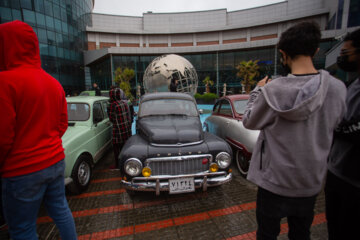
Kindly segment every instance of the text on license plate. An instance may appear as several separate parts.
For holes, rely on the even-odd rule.
[[[174,193],[178,193],[191,192],[195,191],[194,182],[194,178],[180,178],[176,179],[169,179],[169,192],[170,194]]]

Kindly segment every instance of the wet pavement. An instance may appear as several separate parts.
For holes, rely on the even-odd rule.
[[[209,240],[216,239],[234,240],[239,239],[255,239],[256,223],[255,211],[256,205],[256,186],[241,177],[234,165],[233,167],[234,178],[231,182],[218,187],[210,188],[205,192],[198,190],[193,193],[171,195],[162,192],[158,197],[153,192],[143,193],[138,193],[131,197],[120,185],[120,173],[116,170],[109,170],[109,166],[113,164],[113,154],[110,150],[105,157],[95,166],[91,184],[85,193],[75,196],[68,196],[68,201],[74,217],[79,240],[110,239],[114,240],[157,239],[205,239]],[[315,216],[311,230],[311,240],[327,240],[327,232],[325,216],[325,201],[324,196],[322,192],[318,197],[315,209]],[[60,239],[58,231],[55,225],[47,215],[46,210],[42,208],[39,213],[37,224],[39,239]],[[287,228],[286,219],[282,219],[281,234],[278,239],[287,239]],[[7,239],[7,228],[0,230],[0,239]]]

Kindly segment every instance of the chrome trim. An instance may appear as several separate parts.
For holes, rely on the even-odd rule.
[[[211,164],[212,161],[213,163],[213,158],[211,154],[200,154],[198,155],[185,155],[177,156],[167,157],[163,157],[149,158],[145,160],[145,166],[148,166],[148,163],[150,162],[154,162],[171,161],[177,161],[189,159],[205,157],[203,158],[209,158]]]
[[[184,143],[168,144],[162,144],[150,143],[150,145],[157,147],[182,147],[196,145],[200,144],[204,142],[205,141],[201,140],[200,141],[188,143]]]
[[[152,191],[159,195],[161,191],[169,191],[169,182],[165,180],[180,178],[185,177],[194,177],[195,188],[202,188],[205,192],[207,189],[207,187],[211,187],[221,185],[228,182],[232,180],[232,173],[228,173],[224,171],[212,173],[208,172],[204,172],[195,174],[182,175],[172,176],[154,176],[146,178],[144,177],[135,177],[130,181],[122,180],[121,183],[123,187],[130,190],[139,191]]]
[[[139,159],[135,158],[130,158],[126,160],[124,164],[124,172],[129,175],[131,176],[133,176],[129,174],[126,170],[126,166],[129,161],[134,161],[140,163],[140,170],[139,174],[140,173],[139,175],[142,173],[143,165],[141,161]]]
[[[225,152],[221,152],[217,154],[215,158],[215,162],[218,164],[219,168],[223,168],[222,169],[228,168],[231,164],[231,157],[229,153]],[[217,159],[220,155],[225,155],[223,154],[228,155],[229,159],[230,159],[229,164],[225,167],[221,167]]]

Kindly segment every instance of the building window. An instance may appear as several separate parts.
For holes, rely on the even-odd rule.
[[[360,26],[360,1],[358,0],[351,0],[349,10],[348,23],[348,27],[351,27]]]
[[[45,16],[44,15],[40,13],[36,13],[36,18],[37,26],[40,27],[46,27],[45,18]]]
[[[11,9],[9,8],[0,7],[0,19],[1,23],[8,22],[12,20]]]
[[[326,29],[327,30],[331,30],[335,28],[335,22],[336,14],[334,14],[330,19],[327,24]]]
[[[34,26],[35,24],[36,26],[35,12],[24,9],[22,10],[23,12],[24,21],[30,25]]]
[[[34,0],[34,5],[36,12],[46,13],[45,12],[44,4],[43,0]]]
[[[22,19],[21,12],[19,10],[13,9],[12,8],[12,12],[13,20],[18,20],[22,21]]]
[[[337,18],[336,29],[341,29],[342,22],[343,12],[344,4],[344,0],[340,0],[338,1],[338,5]]]
[[[32,6],[32,1],[26,0],[21,0],[20,3],[21,3],[21,7],[27,9],[32,10],[33,9]]]

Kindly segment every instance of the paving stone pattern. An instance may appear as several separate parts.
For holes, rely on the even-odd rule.
[[[101,239],[122,240],[159,239],[163,240],[202,239],[210,240],[215,239],[233,240],[240,239],[256,239],[255,231],[257,226],[255,214],[256,208],[256,186],[241,177],[234,164],[233,168],[234,178],[230,183],[214,188],[208,188],[208,192],[197,191],[193,193],[171,195],[162,192],[160,196],[155,196],[155,193],[138,193],[130,197],[120,185],[120,173],[116,170],[109,170],[109,166],[112,165],[113,154],[110,150],[105,157],[95,166],[90,187],[85,193],[77,196],[67,196],[70,207],[73,213],[79,240]],[[315,209],[315,217],[311,231],[312,240],[327,240],[327,231],[324,210],[324,196],[322,192],[318,197]],[[47,215],[46,210],[42,207],[39,213],[37,228],[40,240],[60,239],[58,231],[55,225]],[[277,238],[281,240],[287,239],[287,228],[286,219],[283,219],[281,235]],[[8,239],[7,229],[3,227],[0,231],[0,239]]]

